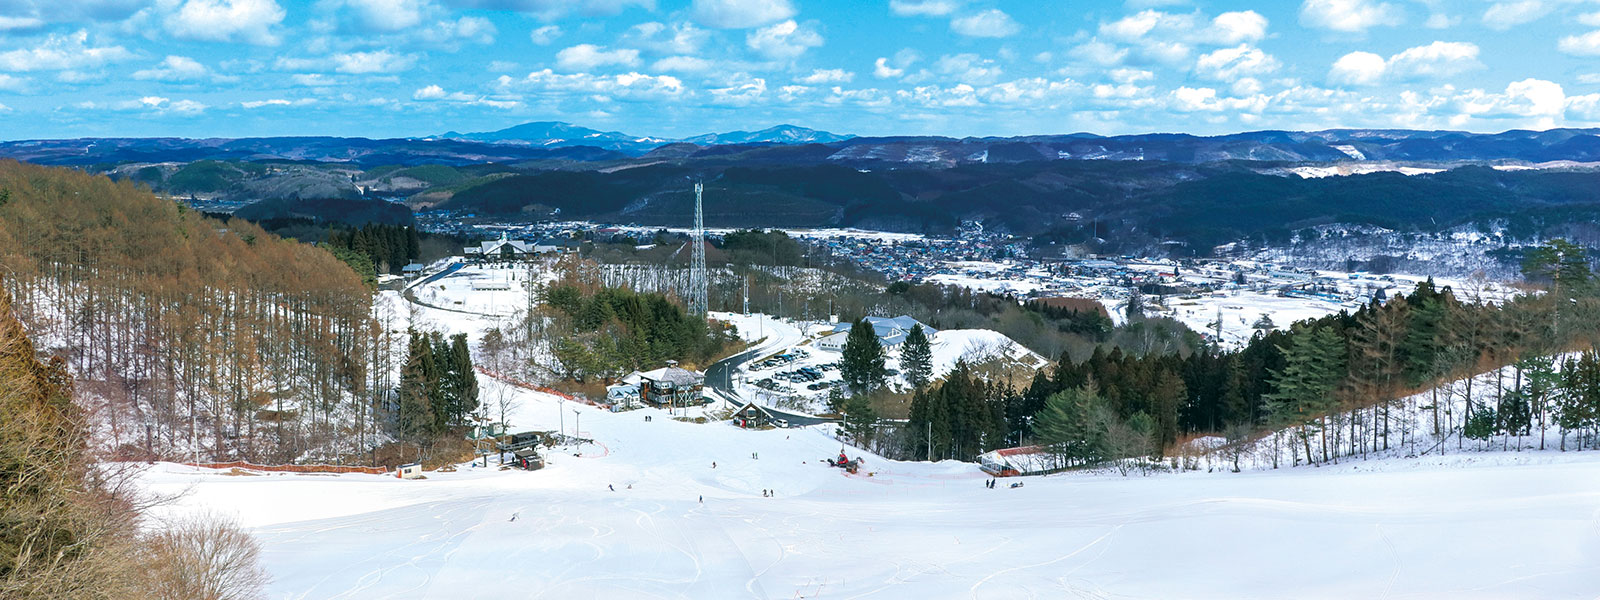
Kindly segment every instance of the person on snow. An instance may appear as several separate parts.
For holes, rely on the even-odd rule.
[[[701,496],[699,496],[699,503],[703,504],[703,495]]]
[[[716,462],[713,461],[711,464],[711,468],[715,469],[716,467]]]
[[[614,485],[612,484],[608,484],[608,488],[613,492],[615,491]]]

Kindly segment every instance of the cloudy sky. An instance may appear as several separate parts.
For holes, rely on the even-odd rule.
[[[93,136],[419,135],[496,129],[532,120],[557,120],[640,135],[679,136],[790,123],[843,133],[974,135],[1169,132],[1211,134],[1246,130],[1388,127],[1485,131],[1600,125],[1600,0],[1007,0],[0,0],[0,139]]]

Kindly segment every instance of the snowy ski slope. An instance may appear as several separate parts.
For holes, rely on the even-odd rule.
[[[1202,598],[1593,598],[1600,590],[1600,453],[1529,454],[1521,465],[1481,466],[1472,455],[1434,458],[1434,462],[1351,463],[1332,467],[1122,477],[1076,474],[1026,479],[1021,489],[985,489],[983,474],[967,463],[893,463],[868,455],[864,473],[850,477],[820,462],[841,448],[821,430],[746,431],[722,424],[676,423],[657,410],[610,414],[540,394],[522,391],[518,429],[573,429],[575,419],[597,443],[552,454],[549,468],[536,472],[465,469],[413,481],[362,475],[229,476],[172,465],[155,466],[142,479],[155,492],[189,492],[171,511],[210,510],[239,517],[263,542],[273,598],[1065,598],[1069,597]]]

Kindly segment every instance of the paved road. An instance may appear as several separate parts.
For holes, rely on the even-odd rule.
[[[413,292],[415,288],[424,286],[454,274],[466,265],[463,263],[454,263],[443,271],[429,276],[403,289],[403,295],[407,301],[417,305],[432,309],[470,315],[490,317],[497,317],[502,316],[434,305],[418,300]]]
[[[798,332],[779,330],[775,326],[773,335],[765,342],[756,347],[714,363],[706,371],[706,384],[724,397],[737,404],[741,404],[748,400],[739,394],[733,382],[738,367],[750,361],[787,347],[798,341]],[[769,406],[764,407],[785,419],[792,426],[804,426],[832,422],[837,420]]]

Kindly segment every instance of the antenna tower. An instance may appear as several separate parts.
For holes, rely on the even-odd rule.
[[[692,263],[690,277],[689,310],[692,315],[704,316],[708,310],[708,279],[704,243],[704,226],[702,197],[703,183],[698,180],[695,184],[695,216],[692,240],[693,246]]]

